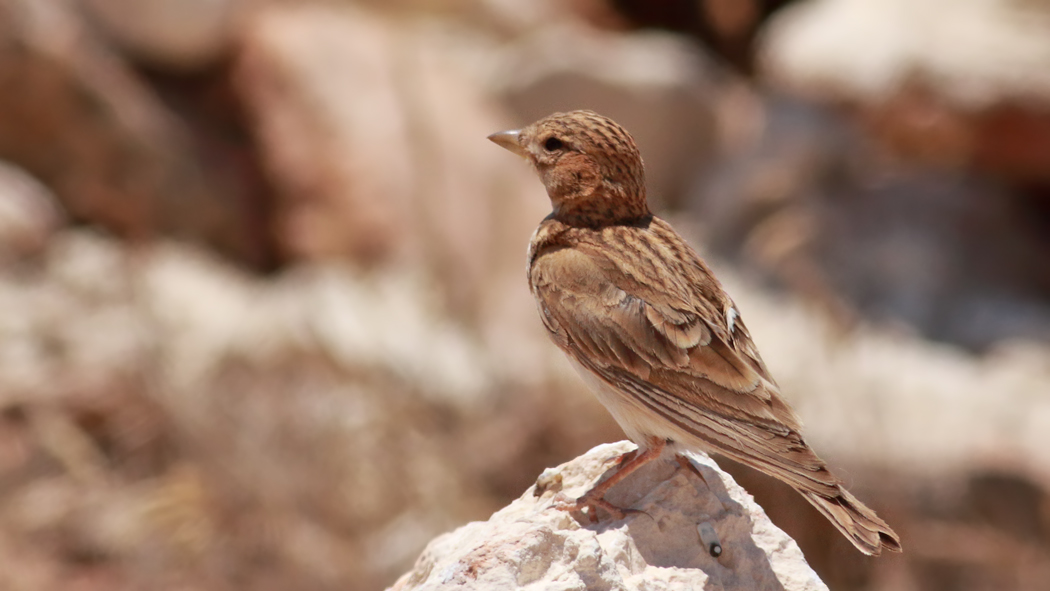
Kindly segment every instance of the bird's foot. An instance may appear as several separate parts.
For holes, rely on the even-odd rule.
[[[581,511],[588,509],[587,513],[592,523],[598,522],[597,508],[605,509],[616,520],[622,520],[628,513],[645,513],[641,511],[617,507],[604,499],[605,493],[612,487],[642,466],[659,457],[666,444],[666,440],[653,437],[648,443],[648,447],[641,451],[637,450],[625,453],[617,459],[617,468],[608,478],[592,487],[588,492],[574,501],[569,501],[562,492],[554,499],[554,506],[558,509],[571,512]]]
[[[604,499],[604,491],[598,491],[599,494],[591,494],[597,491],[592,490],[573,501],[563,494],[556,495],[553,505],[556,509],[569,512],[584,512],[592,523],[597,523],[599,519],[597,509],[600,508],[609,513],[613,520],[623,520],[628,514],[641,513],[637,510],[617,507]]]

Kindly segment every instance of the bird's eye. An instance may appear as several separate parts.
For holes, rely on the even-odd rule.
[[[544,144],[544,149],[549,152],[552,152],[561,149],[563,146],[563,142],[557,138],[552,136],[547,139]]]

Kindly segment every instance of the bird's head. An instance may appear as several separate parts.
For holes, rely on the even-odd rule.
[[[625,129],[610,119],[591,111],[582,110],[550,115],[521,129],[500,132],[487,136],[490,140],[528,160],[538,173],[552,202],[554,217],[571,225],[597,226],[633,222],[650,216],[646,200],[642,159],[633,139]]]

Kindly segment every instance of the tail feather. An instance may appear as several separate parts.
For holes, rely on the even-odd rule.
[[[716,441],[714,446],[720,453],[789,484],[824,515],[856,548],[867,555],[878,556],[883,548],[893,552],[902,552],[899,536],[873,511],[849,493],[828,469],[823,461],[807,446],[796,447],[794,451],[806,461],[818,468],[807,470],[798,469],[798,464],[786,463],[784,454],[771,453],[761,448],[753,449],[748,453]]]
[[[867,555],[878,556],[883,549],[895,552],[902,552],[899,536],[872,510],[862,503],[839,484],[837,496],[829,496],[801,489],[796,489],[833,524],[859,550]]]

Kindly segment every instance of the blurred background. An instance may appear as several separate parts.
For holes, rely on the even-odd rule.
[[[902,535],[905,555],[863,558],[797,495],[767,478],[724,463],[800,546],[823,580],[836,590],[1044,590],[1050,582],[1050,0],[982,0],[0,0],[0,588],[15,590],[379,590],[407,570],[431,537],[491,513],[522,493],[542,470],[623,435],[544,336],[523,276],[525,246],[550,203],[526,165],[484,138],[558,110],[591,107],[631,129],[646,160],[651,204],[711,259],[742,311],[772,371],[807,425],[808,438],[844,479]]]

